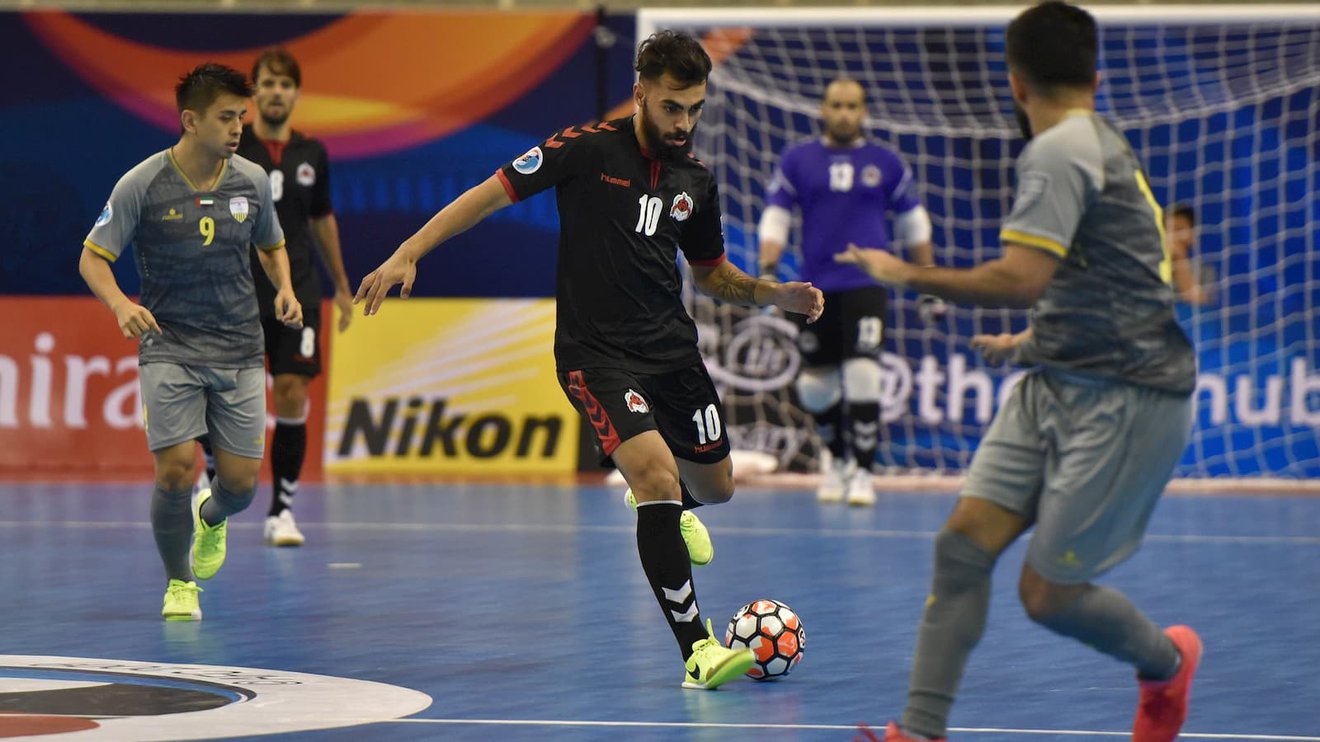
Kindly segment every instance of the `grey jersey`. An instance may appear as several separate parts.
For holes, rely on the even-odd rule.
[[[1103,377],[1188,395],[1196,385],[1196,361],[1191,342],[1175,319],[1170,258],[1166,250],[1163,216],[1137,159],[1120,130],[1092,111],[1076,111],[1029,143],[1017,161],[1018,186],[1013,209],[1001,232],[1001,241],[1041,249],[1059,257],[1062,261],[1049,286],[1031,310],[1032,337],[1019,348],[1018,361]]]
[[[169,149],[147,158],[121,178],[83,245],[113,263],[131,243],[142,284],[140,303],[154,315],[162,332],[145,334],[139,346],[139,363],[166,362],[222,368],[245,368],[263,365],[264,340],[249,262],[248,244],[267,250],[282,249],[285,240],[272,203],[270,181],[261,167],[237,155],[228,160],[213,190],[197,191],[177,166]]]

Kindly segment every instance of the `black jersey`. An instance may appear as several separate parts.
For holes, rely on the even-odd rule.
[[[313,267],[314,239],[310,224],[311,219],[322,217],[332,212],[329,188],[329,170],[326,150],[318,140],[307,137],[295,130],[287,143],[260,140],[256,135],[250,123],[243,127],[238,154],[258,164],[268,173],[278,216],[286,236],[286,250],[290,266],[292,284],[305,316],[318,311],[322,294],[320,281]],[[254,252],[251,256],[252,270],[262,316],[274,316],[274,290]]]
[[[670,371],[700,363],[695,325],[681,302],[681,276],[675,260],[680,249],[691,265],[715,266],[725,259],[717,186],[708,169],[690,155],[671,160],[651,158],[636,138],[632,116],[591,126],[566,128],[496,172],[514,202],[555,186],[560,223],[557,287],[556,363],[561,372],[586,368],[612,368],[643,372]]]

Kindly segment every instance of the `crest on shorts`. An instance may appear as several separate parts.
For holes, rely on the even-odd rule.
[[[879,167],[874,164],[868,164],[862,170],[861,175],[861,179],[864,186],[873,188],[879,186],[882,180],[882,173]]]
[[[235,220],[241,223],[245,221],[249,213],[249,203],[247,198],[242,196],[238,196],[230,199],[229,204],[229,209]]]
[[[630,412],[644,414],[649,412],[649,406],[641,395],[631,388],[625,394],[625,402]]]
[[[308,162],[303,162],[296,168],[296,179],[299,184],[305,187],[309,187],[315,184],[316,178],[316,173],[314,168]]]
[[[693,202],[686,192],[682,192],[675,197],[672,204],[670,214],[671,218],[677,222],[682,222],[688,219],[692,215],[693,209]]]

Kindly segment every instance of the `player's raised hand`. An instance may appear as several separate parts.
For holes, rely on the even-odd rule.
[[[279,291],[276,295],[274,305],[276,316],[284,325],[295,328],[301,328],[303,324],[303,314],[301,305],[291,288],[286,288]]]
[[[973,336],[970,342],[971,348],[980,351],[984,359],[990,363],[1001,363],[1009,359],[1022,340],[1018,335],[1004,333],[995,335],[982,334]]]
[[[391,289],[396,285],[402,284],[400,298],[406,298],[410,296],[416,273],[415,261],[408,259],[397,252],[364,278],[353,300],[354,305],[365,299],[364,316],[370,316],[376,313]]]
[[[143,334],[149,330],[154,331],[159,334],[161,329],[151,312],[144,307],[129,300],[124,300],[113,308],[114,315],[123,335],[127,339],[140,339]]]
[[[908,271],[911,267],[908,263],[885,251],[873,248],[865,248],[849,243],[845,251],[834,255],[835,262],[856,265],[876,281],[890,286],[901,287],[906,284]]]
[[[808,323],[815,322],[820,316],[824,308],[823,293],[808,282],[787,282],[777,285],[774,296],[773,305],[785,311],[806,315]]]

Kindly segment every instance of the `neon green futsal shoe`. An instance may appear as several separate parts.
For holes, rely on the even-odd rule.
[[[706,626],[709,636],[693,644],[693,652],[686,662],[686,671],[682,687],[686,689],[696,689],[713,690],[725,683],[745,673],[755,662],[755,654],[750,648],[733,649],[723,646],[713,634],[711,622],[708,618]]]
[[[167,621],[200,621],[202,617],[198,595],[202,590],[192,581],[186,582],[170,578],[164,598],[162,617]]]
[[[222,566],[226,558],[227,519],[216,526],[209,526],[202,519],[200,513],[202,506],[211,496],[211,489],[206,489],[199,492],[194,509],[194,539],[191,552],[194,575],[199,580],[206,580],[212,578]]]
[[[708,530],[696,515],[691,510],[684,510],[680,517],[680,531],[688,550],[690,562],[696,566],[703,566],[710,563],[713,558],[713,545]],[[625,495],[625,500],[627,504],[633,511],[637,511],[637,502],[632,490],[628,489]]]

